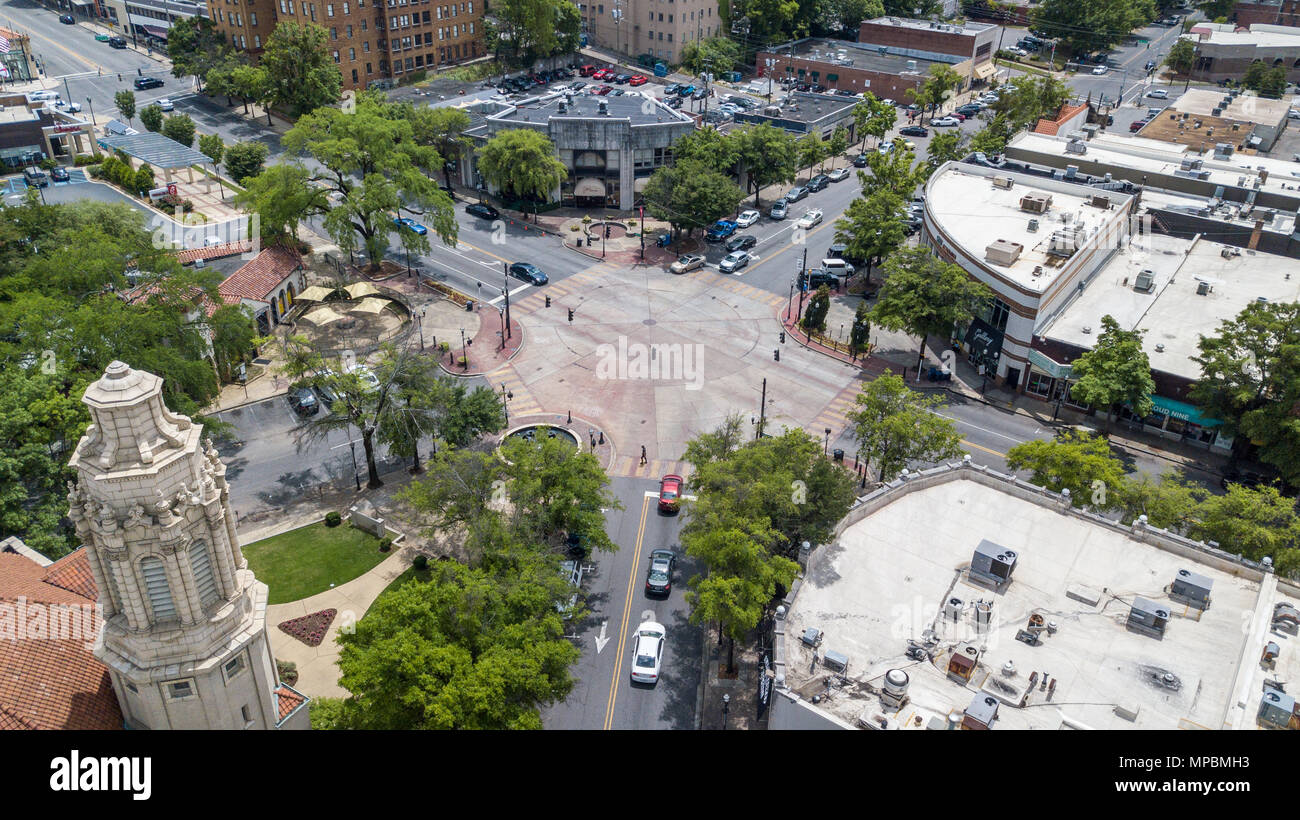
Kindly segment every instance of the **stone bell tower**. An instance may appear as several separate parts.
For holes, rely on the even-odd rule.
[[[201,443],[202,426],[167,410],[161,396],[162,378],[114,361],[82,397],[93,417],[70,462],[79,480],[69,484],[70,516],[85,547],[98,590],[105,621],[93,653],[108,667],[128,727],[143,729],[307,728],[307,699],[278,681],[266,633],[267,586],[255,579],[239,548],[223,464],[209,441]]]

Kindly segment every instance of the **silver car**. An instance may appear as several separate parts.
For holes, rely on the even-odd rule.
[[[720,270],[724,272],[733,272],[746,266],[751,259],[750,253],[740,250],[728,254],[719,264]]]
[[[769,213],[770,218],[778,220],[782,220],[786,218],[788,213],[788,202],[783,198],[777,200],[772,206]]]

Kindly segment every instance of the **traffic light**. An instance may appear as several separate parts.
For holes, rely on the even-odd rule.
[[[786,332],[782,331],[779,334],[779,340],[781,344],[785,344],[785,333]]]
[[[780,362],[780,354],[779,349],[774,349],[773,353],[774,361]]]
[[[571,307],[568,311],[568,320],[571,324],[574,319],[574,311]]]
[[[548,308],[551,306],[551,298],[549,295],[545,295],[545,307]]]
[[[611,227],[607,225],[605,227],[605,238],[607,239],[611,237]]]
[[[119,83],[122,82],[122,77],[121,73],[118,73],[118,79]]]
[[[142,69],[139,67],[138,66],[137,71],[138,75],[141,76],[142,76]]]

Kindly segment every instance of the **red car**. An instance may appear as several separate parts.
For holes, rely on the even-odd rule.
[[[658,504],[659,512],[672,513],[678,512],[683,479],[680,475],[668,474],[661,479]]]
[[[592,75],[594,79],[604,81],[613,79],[616,74],[612,69],[601,69]]]
[[[1140,120],[1134,122],[1130,124],[1129,128],[1130,132],[1137,132],[1143,128],[1150,120]]]
[[[593,93],[599,95],[608,95],[612,90],[612,86],[607,85],[603,85],[597,89]]]
[[[634,75],[629,82],[629,86],[637,86],[645,84],[649,81],[645,76],[641,75]]]
[[[585,65],[580,68],[579,73],[581,77],[591,77],[597,70],[594,65]]]

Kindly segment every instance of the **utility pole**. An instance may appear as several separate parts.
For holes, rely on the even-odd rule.
[[[503,261],[504,281],[503,293],[505,298],[505,320],[506,324],[505,331],[507,339],[511,338],[510,323],[509,283],[509,264]]]
[[[756,440],[762,439],[765,421],[766,391],[766,377],[762,382],[762,389],[760,409]]]

